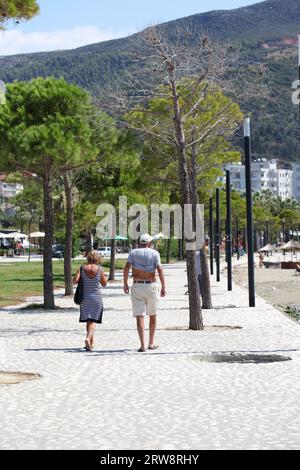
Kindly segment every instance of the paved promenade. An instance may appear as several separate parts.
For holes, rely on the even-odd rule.
[[[186,275],[183,263],[166,268],[168,295],[161,303],[157,341],[160,345],[159,350],[142,354],[136,352],[139,345],[134,321],[131,316],[130,298],[123,295],[120,282],[110,285],[105,292],[105,312],[103,325],[98,327],[95,352],[91,353],[83,352],[84,326],[78,323],[78,310],[70,299],[57,295],[57,304],[63,308],[55,313],[37,311],[27,312],[10,309],[0,310],[0,370],[41,373],[41,379],[16,385],[0,386],[0,449],[245,449],[300,449],[300,326],[260,299],[255,309],[248,309],[248,292],[234,285],[233,293],[226,293],[226,279],[219,284],[213,283],[214,310],[204,312],[205,332],[188,331],[188,306],[185,294]],[[200,359],[212,357],[212,353],[272,354],[290,357],[292,361],[269,363],[222,363],[204,362]]]

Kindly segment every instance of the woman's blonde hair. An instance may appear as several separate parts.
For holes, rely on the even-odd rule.
[[[88,253],[86,258],[89,265],[90,264],[99,264],[101,260],[101,255],[96,251],[92,251]]]

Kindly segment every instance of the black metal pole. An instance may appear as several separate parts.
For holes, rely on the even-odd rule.
[[[236,235],[237,251],[237,260],[241,259],[240,258],[240,246],[239,229],[239,220],[237,217],[236,222]]]
[[[216,190],[216,221],[215,246],[216,266],[216,278],[217,282],[220,282],[220,245],[221,237],[220,230],[221,232],[220,221],[220,190],[218,187]]]
[[[250,120],[248,117],[245,121],[244,137],[245,151],[245,160],[246,182],[247,213],[247,222],[248,266],[249,295],[249,307],[255,307],[255,283],[254,260],[254,254],[253,231],[253,212],[252,195],[251,160],[251,139]]]
[[[300,32],[298,35],[298,77],[300,83]],[[299,103],[299,123],[300,121],[300,101]]]
[[[226,206],[227,210],[226,215],[226,239],[227,261],[227,279],[228,291],[232,291],[232,243],[231,220],[231,175],[229,170],[226,170]]]
[[[213,198],[210,198],[209,218],[209,227],[210,247],[210,267],[211,275],[215,274],[214,273],[214,252],[213,233]]]

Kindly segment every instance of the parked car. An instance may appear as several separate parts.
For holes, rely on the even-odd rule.
[[[105,258],[106,257],[110,257],[111,255],[111,248],[109,247],[99,247],[101,248],[97,248],[99,249],[97,250],[100,255]]]
[[[52,246],[52,257],[55,258],[62,259],[64,256],[64,246],[62,245],[57,244]]]

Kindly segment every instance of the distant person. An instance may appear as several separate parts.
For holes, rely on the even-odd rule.
[[[264,264],[263,266],[264,256],[262,252],[260,252],[259,257],[259,267],[262,268],[263,268]]]
[[[202,279],[201,262],[201,253],[199,249],[195,254],[196,270],[199,287],[200,295],[202,295]]]
[[[94,251],[87,254],[87,263],[78,270],[74,279],[74,283],[78,284],[82,271],[83,293],[83,299],[80,305],[80,315],[79,322],[86,323],[86,330],[85,349],[88,351],[92,351],[94,347],[94,337],[96,326],[96,324],[102,324],[103,308],[103,299],[101,290],[101,286],[106,287],[107,283],[106,277],[101,267],[99,266],[101,258],[98,252]]]
[[[22,253],[23,246],[22,245],[21,241],[18,241],[16,245],[16,254],[20,256]]]
[[[129,294],[130,290],[128,284],[128,280],[129,272],[132,266],[133,278],[133,284],[131,290],[131,296],[133,311],[133,315],[137,320],[137,328],[140,340],[141,346],[138,352],[146,352],[145,331],[145,324],[144,319],[146,315],[149,316],[149,339],[148,350],[156,350],[158,347],[154,342],[157,321],[157,317],[159,302],[159,288],[156,281],[156,270],[161,283],[160,297],[166,297],[166,289],[164,275],[159,253],[155,250],[151,248],[153,238],[147,234],[143,234],[140,238],[138,248],[132,250],[129,254],[128,261],[124,270],[124,293]]]

